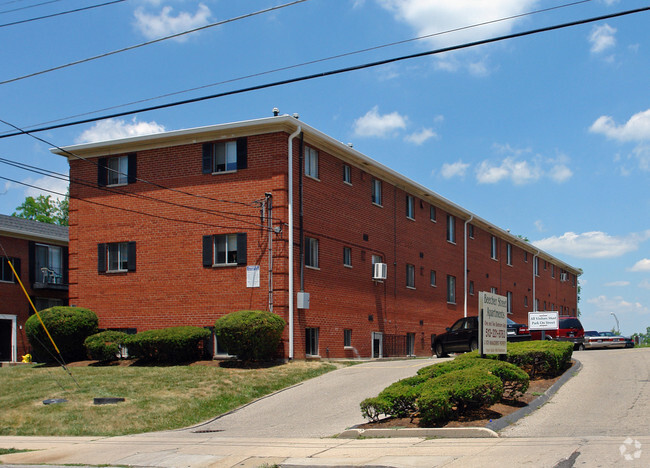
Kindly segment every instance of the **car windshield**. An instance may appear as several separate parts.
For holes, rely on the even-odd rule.
[[[585,336],[600,336],[598,332],[596,331],[586,331],[585,334]]]
[[[611,332],[599,332],[600,336],[613,336],[615,335]]]
[[[574,318],[569,318],[565,319],[561,319],[559,323],[559,328],[561,329],[576,328],[581,328],[581,325],[578,319]]]

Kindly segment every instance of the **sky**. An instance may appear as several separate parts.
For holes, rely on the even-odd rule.
[[[0,176],[63,194],[67,183],[7,165],[7,159],[67,174],[67,160],[49,153],[52,147],[267,117],[276,106],[282,114],[299,114],[301,120],[430,189],[500,227],[522,236],[559,259],[583,270],[579,308],[584,329],[604,331],[620,326],[622,334],[647,331],[650,321],[650,11],[502,41],[194,103],[19,136],[3,137],[17,128],[30,129],[118,113],[270,83],[649,6],[648,0],[453,0],[245,0],[127,0],[66,14],[111,0],[0,0],[0,120]],[[0,178],[0,214],[12,214],[26,196],[44,193]]]

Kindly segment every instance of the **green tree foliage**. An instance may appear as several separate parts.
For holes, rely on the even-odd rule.
[[[282,334],[286,324],[282,318],[271,312],[251,310],[241,310],[227,315],[217,320],[215,326],[215,331],[218,341],[227,349],[229,353],[235,355],[242,361],[251,361],[270,360],[276,356],[281,340]]]
[[[18,206],[12,216],[47,223],[64,226],[68,226],[69,195],[67,194],[64,200],[52,199],[51,195],[40,195],[36,198],[28,196],[22,204]]]

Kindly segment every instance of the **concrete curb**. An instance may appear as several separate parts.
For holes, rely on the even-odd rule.
[[[367,429],[360,429],[352,428],[341,433],[336,437],[349,439],[364,438],[386,438],[409,437],[432,438],[499,438],[498,432],[534,411],[549,400],[559,389],[563,385],[581,370],[582,366],[579,360],[573,358],[575,364],[569,369],[550,387],[540,396],[524,407],[508,415],[489,423],[484,427],[433,428]]]

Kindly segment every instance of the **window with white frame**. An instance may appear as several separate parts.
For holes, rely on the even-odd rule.
[[[203,267],[215,267],[245,265],[247,264],[247,233],[228,233],[226,234],[219,234],[203,236]]]
[[[491,293],[493,294],[497,294],[498,291],[496,287],[491,287]]]
[[[108,243],[98,244],[98,272],[132,272],[136,270],[136,242],[116,242]]]
[[[305,266],[315,268],[319,268],[319,243],[318,239],[307,237],[305,237],[305,253],[304,262]]]
[[[128,156],[120,156],[116,157],[108,158],[107,163],[107,186],[116,185],[128,184]]]
[[[474,282],[470,280],[469,285],[469,293],[470,295],[474,295]]]
[[[372,179],[372,203],[382,206],[382,184],[381,180],[376,179]]]
[[[305,351],[306,355],[311,356],[319,356],[318,346],[318,342],[319,328],[305,328]]]
[[[513,293],[509,291],[507,293],[507,313],[512,314],[512,307]]]
[[[468,224],[468,234],[469,238],[474,239],[474,228],[473,224]]]
[[[447,215],[447,241],[453,243],[457,242],[456,241],[455,232],[455,217],[451,215]]]
[[[431,205],[430,208],[430,219],[432,222],[436,222],[436,210],[435,206]]]
[[[538,257],[534,257],[534,272],[535,276],[539,276],[539,259]]]
[[[351,340],[352,330],[350,329],[344,329],[344,347],[352,347]]]
[[[305,147],[305,165],[304,167],[305,171],[305,175],[318,179],[319,175],[318,166],[319,155],[318,151],[310,147]]]
[[[437,286],[436,285],[436,271],[434,270],[430,270],[430,285],[433,287]]]
[[[214,236],[214,265],[237,265],[237,255],[238,249],[237,234],[225,234],[223,235],[218,235]]]
[[[343,181],[346,183],[351,185],[351,168],[349,165],[345,164],[343,166]]]
[[[509,243],[508,242],[506,251],[507,255],[507,265],[512,265],[512,245]]]
[[[345,247],[344,245],[343,250],[343,262],[344,266],[350,267],[352,266],[351,255],[352,255],[350,247]]]
[[[406,214],[407,218],[412,219],[414,219],[414,210],[415,212],[414,203],[414,197],[409,195],[406,195]]]
[[[214,173],[232,172],[247,168],[247,138],[240,138],[233,141],[223,141],[203,144],[202,163],[202,172],[206,174]]]
[[[453,275],[448,275],[447,278],[447,302],[453,304],[457,303],[456,302],[456,279]]]
[[[495,236],[491,236],[491,258],[495,260],[497,259],[498,251],[498,241],[496,237]]]
[[[411,264],[406,264],[406,286],[409,288],[415,288],[415,266]]]

